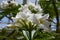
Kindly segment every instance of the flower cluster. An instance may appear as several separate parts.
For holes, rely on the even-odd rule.
[[[8,7],[14,6],[18,6],[18,3],[13,0],[9,1],[2,1],[1,5],[0,3],[0,8],[4,9]]]
[[[22,5],[22,7],[18,10],[26,12],[29,11],[32,13],[37,13],[35,14],[39,13],[42,13],[42,7],[41,9],[40,5],[36,5],[30,2],[28,4]]]
[[[31,25],[34,25],[34,26],[32,26],[32,27],[35,27],[36,26],[36,28],[42,28],[42,29],[45,29],[47,31],[49,30],[49,25],[50,25],[50,22],[47,21],[48,18],[49,18],[49,14],[45,14],[44,16],[42,12],[42,8],[39,5],[35,5],[35,4],[30,3],[23,6],[22,4],[21,8],[19,8],[20,12],[19,13],[17,13],[16,17],[12,17],[12,18],[14,22],[13,22],[13,24],[9,24],[9,25],[7,25],[8,27],[23,27],[24,28],[24,25],[29,28],[31,27]],[[36,12],[36,14],[31,11],[34,9],[34,10],[39,10]],[[26,25],[25,25],[26,24]],[[32,29],[32,28],[31,29]]]

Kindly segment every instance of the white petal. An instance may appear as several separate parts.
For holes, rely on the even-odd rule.
[[[13,0],[9,2],[14,3],[16,2]]]
[[[32,15],[28,18],[28,21],[30,21],[35,24],[39,24],[39,22],[34,14],[30,14]]]
[[[42,9],[40,5],[36,5],[35,8],[38,9],[41,13],[42,11]]]
[[[48,22],[47,20],[42,24],[44,25],[48,28],[50,27],[48,26],[52,23],[50,22]]]
[[[49,14],[45,14],[42,18],[44,19],[48,19],[49,18]]]
[[[45,30],[46,32],[50,32],[51,31],[50,28],[49,28],[42,24],[40,24],[39,27],[40,28]]]
[[[36,18],[39,20],[41,17],[42,19],[42,13],[40,14],[35,14]]]
[[[13,24],[9,24],[6,26],[10,27],[14,25]]]
[[[30,6],[35,7],[35,4],[31,2],[30,2],[26,5]]]

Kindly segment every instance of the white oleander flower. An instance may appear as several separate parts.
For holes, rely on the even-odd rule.
[[[10,2],[14,4],[16,2],[14,0],[10,1]]]
[[[39,12],[36,14],[33,13],[29,10],[28,6],[32,6],[34,8],[38,9],[38,10],[43,10],[39,7],[39,5],[38,6],[31,3],[31,4],[26,4],[27,5],[21,6],[21,8],[18,9],[21,11],[18,13],[17,14],[16,17],[12,18],[15,24],[15,26],[19,26],[22,27],[24,24],[22,21],[23,20],[27,22],[30,22],[35,25],[35,24],[38,25],[40,28],[43,28],[43,29],[48,30],[49,29],[50,22],[47,21],[48,18],[49,18],[49,14],[45,14],[44,16],[42,12]],[[22,23],[22,24],[21,24]],[[21,25],[21,26],[20,25]],[[41,25],[41,26],[40,26]],[[42,26],[43,26],[43,27]]]
[[[35,24],[39,24],[39,20],[36,18],[35,14],[31,14],[29,18],[27,20]]]
[[[30,2],[28,4],[22,5],[21,4],[21,8],[18,9],[22,12],[27,12],[27,11],[31,13],[33,12],[31,11],[36,11],[37,13],[41,13],[42,11],[42,7],[41,9],[40,5],[36,5]]]
[[[12,17],[12,18],[14,22],[18,20],[27,20],[27,18],[31,15],[28,11],[27,13],[23,12],[18,12],[20,13],[17,13],[16,17]]]
[[[8,24],[10,25],[6,25],[9,26],[14,26],[12,24]]]
[[[24,5],[22,5],[20,9],[19,7],[20,12],[30,12],[30,10],[29,10],[27,5],[22,6]]]
[[[36,5],[35,7],[38,11],[39,10],[40,13],[43,11],[40,5]]]
[[[11,3],[17,6],[18,6],[18,3],[15,1],[13,0],[9,2],[11,2]]]
[[[7,27],[10,28],[15,28],[17,27],[13,24],[8,24]]]
[[[47,21],[47,20],[49,16],[49,14],[45,14],[43,17],[42,14],[31,14],[29,18],[28,17],[28,21],[33,21],[31,22],[37,23],[41,22],[39,23],[42,24],[46,21]],[[34,22],[34,21],[35,21],[36,22]]]
[[[38,28],[41,29],[42,29],[46,32],[51,32],[50,28],[48,27],[50,26],[46,27],[46,25],[42,24],[40,24]],[[50,25],[49,23],[48,25]]]
[[[49,14],[45,14],[40,20],[40,24],[42,24],[47,28],[46,31],[47,29],[50,30],[49,26],[51,23],[52,22],[48,22],[47,19],[49,18]]]
[[[29,17],[29,13],[19,12],[16,16],[16,18],[23,19],[25,20],[26,19]]]
[[[27,5],[27,6],[31,6],[31,7],[35,8],[36,5],[33,3],[29,2]]]
[[[18,20],[24,20],[25,22],[26,20],[33,23],[34,24],[38,25],[40,28],[43,28],[44,30],[46,30],[46,31],[49,30],[49,25],[50,25],[50,22],[49,22],[46,19],[48,19],[49,16],[49,14],[46,14],[43,17],[42,14],[30,14],[28,15],[26,13],[23,13],[23,12],[18,13],[15,18],[12,19],[15,21],[15,26],[20,26],[22,24],[20,23],[21,21],[20,22]],[[49,24],[47,25],[47,24]],[[19,24],[20,24],[20,25]]]
[[[40,12],[42,12],[42,10],[41,6],[37,4],[37,5],[34,4],[30,2],[26,5],[29,7],[32,7],[32,9],[37,10]]]
[[[29,21],[35,24],[36,24],[41,28],[42,28],[48,32],[49,30],[50,32],[49,24],[50,26],[50,22],[47,21],[47,20],[49,16],[49,14],[45,14],[43,17],[42,14],[30,14],[32,15],[28,18],[28,22]]]
[[[49,26],[52,23],[47,21],[47,19],[49,18],[49,14],[45,14],[44,16],[42,16],[42,18],[40,19],[40,24],[43,25],[42,28],[45,29],[48,32],[50,31],[50,27]],[[41,27],[41,26],[40,26]]]
[[[10,3],[11,4],[18,6],[18,3],[13,0],[12,1],[11,0],[9,4],[8,1],[2,1],[2,3],[0,5],[2,9],[4,9],[8,7],[9,7]]]

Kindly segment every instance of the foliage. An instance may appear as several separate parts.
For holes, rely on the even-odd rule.
[[[19,38],[20,40],[26,40],[26,38],[24,36],[21,30],[20,30],[17,31],[17,30],[12,35],[10,35],[11,32],[14,30],[8,31],[9,29],[5,29],[6,28],[2,29],[3,31],[0,32],[0,40],[2,40],[4,38],[7,40],[9,39],[9,40],[18,40]],[[55,38],[54,36],[56,36],[56,33],[52,32],[49,33],[48,32],[44,32],[43,30],[40,29],[40,30],[39,30],[34,34],[34,37],[33,40],[51,40]],[[1,34],[4,33],[4,35]],[[9,34],[10,36],[8,36]],[[6,30],[6,31],[5,31]],[[4,31],[4,32],[3,31]],[[8,37],[7,36],[8,36]],[[39,36],[39,37],[38,37]]]
[[[47,14],[45,13],[49,13],[50,17],[50,18],[54,18],[56,16],[55,13],[53,5],[51,0],[49,1],[43,0],[39,0],[39,4],[40,4],[42,8],[44,13]]]

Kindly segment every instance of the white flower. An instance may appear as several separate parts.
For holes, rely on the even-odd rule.
[[[18,5],[18,3],[13,0],[9,2],[11,2],[11,3],[16,5],[17,7]]]
[[[10,25],[6,25],[9,26],[14,26],[12,24],[8,24]]]
[[[28,15],[25,14],[27,13],[21,12],[17,14],[16,17],[16,18],[23,19],[27,19]]]
[[[7,27],[10,28],[15,28],[17,27],[13,24],[8,24]]]
[[[10,1],[10,2],[14,4],[16,2],[14,0]]]
[[[39,12],[42,12],[42,9],[40,5],[36,5],[35,7],[38,11],[39,9]]]
[[[49,18],[49,14],[46,14],[43,16],[42,17],[40,20],[40,24],[42,24],[46,26],[46,27],[50,27],[48,26],[52,23],[50,22],[48,22],[47,19]]]
[[[0,5],[2,9],[4,9],[9,6],[9,4],[12,4],[18,6],[18,3],[13,0],[11,1],[10,2],[10,3],[7,2],[9,1],[2,1],[2,3]]]
[[[48,19],[49,18],[49,14],[45,14],[42,18],[44,19]]]
[[[39,11],[36,13],[41,13],[42,11],[42,7],[41,9],[40,5],[36,5],[30,2],[28,4],[22,5],[21,4],[21,8],[18,9],[22,12],[28,12],[33,13],[30,11],[33,10],[34,8],[35,11]],[[31,10],[30,10],[30,9],[31,9]]]
[[[41,24],[43,24],[46,20],[47,22],[46,18],[47,20],[49,16],[49,14],[47,14],[43,16],[41,15],[43,14],[31,14],[29,18],[28,17],[28,21],[31,21],[35,23],[39,23],[40,20]]]
[[[18,20],[27,20],[27,18],[31,15],[28,11],[27,13],[23,12],[18,12],[20,13],[17,13],[16,17],[12,17],[12,18],[14,22]]]
[[[37,13],[39,14],[35,14],[35,15],[38,20],[43,17],[43,15],[42,17],[43,13]]]
[[[49,18],[49,14],[42,15],[44,14],[41,12],[42,10],[40,6],[38,5],[36,5],[31,3],[28,4],[27,4],[23,6],[22,5],[20,9],[19,7],[20,12],[18,13],[17,13],[16,17],[12,18],[14,22],[14,25],[20,27],[21,27],[25,24],[21,21],[23,20],[27,22],[31,22],[34,26],[35,24],[40,28],[42,28],[47,31],[49,30],[50,21],[49,23],[47,20]],[[30,6],[34,9],[38,10],[38,13],[36,14],[32,13],[29,9],[28,7]]]
[[[48,27],[44,26],[46,25],[40,24],[38,28],[41,29],[42,29],[47,32],[51,32],[50,27],[49,29],[49,25]]]
[[[39,20],[36,18],[35,14],[30,14],[32,15],[28,18],[28,22],[29,21],[35,24],[39,24]]]
[[[16,22],[14,25],[18,27],[22,27],[24,25],[20,24],[22,23]]]
[[[27,5],[28,7],[32,7],[34,10],[38,10],[41,14],[42,10],[41,6],[37,4],[36,6],[34,3],[29,2]]]
[[[30,2],[26,5],[29,6],[35,7],[36,5],[34,3]]]
[[[42,16],[42,14],[33,14],[29,13],[31,14],[23,12],[19,12],[16,16],[17,17],[13,18],[16,23],[15,24],[15,26],[22,27],[22,25],[19,21],[23,19],[24,20],[26,20],[33,23],[34,24],[38,25],[39,27],[47,31],[47,32],[51,30],[49,28],[50,22],[47,21],[48,17],[49,19],[49,14],[46,14]],[[16,21],[17,21],[18,22],[16,22]],[[48,24],[48,25],[47,26],[47,24]]]
[[[28,22],[29,21],[35,24],[36,24],[41,28],[47,31],[51,30],[50,29],[49,26],[50,24],[51,23],[46,20],[47,18],[48,20],[49,14],[45,14],[43,17],[42,14],[30,14],[32,15],[28,18]]]
[[[18,9],[22,12],[25,12],[26,13],[31,11],[29,10],[27,5],[25,5],[23,6],[22,4],[21,8]]]

